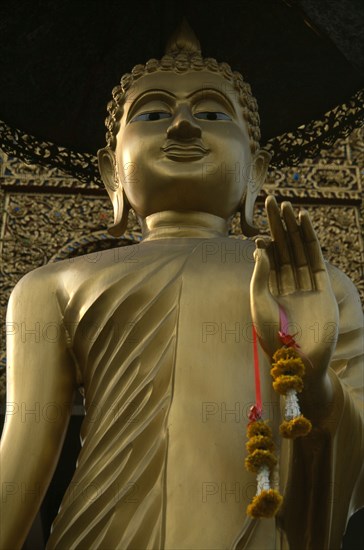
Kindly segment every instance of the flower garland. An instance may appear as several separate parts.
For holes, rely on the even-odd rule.
[[[247,508],[247,515],[256,518],[267,518],[275,516],[283,502],[283,498],[279,491],[270,487],[270,476],[277,463],[277,459],[274,453],[274,446],[272,431],[267,422],[262,419],[262,407],[257,334],[253,324],[253,349],[255,381],[256,404],[250,410],[247,432],[248,441],[246,445],[248,455],[245,460],[245,467],[249,471],[257,474],[257,493]],[[280,433],[283,437],[291,439],[308,434],[312,427],[311,422],[301,414],[297,394],[303,390],[303,378],[305,374],[305,366],[301,356],[298,351],[299,346],[288,332],[288,322],[284,310],[280,306],[280,329],[278,333],[279,338],[283,345],[274,353],[271,371],[274,390],[285,397],[284,419],[280,426]]]
[[[303,390],[303,377],[305,373],[305,367],[301,358],[297,353],[295,347],[282,347],[277,350],[273,356],[273,362],[271,370],[271,375],[274,381],[273,386],[274,390],[285,397],[285,403],[284,420],[280,426],[280,432],[283,437],[292,439],[300,436],[304,436],[308,434],[312,427],[311,422],[301,414],[297,396],[297,394]]]
[[[271,472],[277,463],[277,459],[274,453],[274,445],[271,428],[262,418],[262,404],[260,383],[259,362],[256,331],[253,324],[253,348],[256,396],[256,403],[250,410],[247,432],[248,441],[246,445],[248,454],[245,460],[245,467],[249,471],[257,474],[257,491],[255,496],[247,508],[247,515],[256,518],[271,517],[276,514],[283,500],[283,498],[276,489],[272,489],[270,485],[270,476]]]
[[[301,414],[297,394],[302,392],[304,386],[303,382],[303,378],[305,374],[305,366],[301,356],[297,350],[301,347],[295,342],[294,336],[288,335],[288,321],[284,310],[280,305],[279,309],[281,330],[277,333],[283,346],[276,351],[273,356],[273,362],[271,370],[271,375],[274,381],[273,386],[274,390],[285,397],[284,421],[280,424],[280,432],[283,437],[293,439],[298,437],[307,435],[312,429],[312,425],[310,421]]]

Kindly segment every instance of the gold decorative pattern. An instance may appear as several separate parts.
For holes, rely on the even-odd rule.
[[[322,119],[312,121],[299,127],[295,131],[284,134],[268,141],[267,147],[273,154],[273,163],[276,169],[289,165],[296,165],[301,162],[305,158],[314,158],[320,155],[323,149],[330,150],[338,139],[342,141],[350,135],[355,125],[360,128],[364,122],[364,90],[359,90],[356,94],[351,97],[347,102],[337,106],[326,114]]]

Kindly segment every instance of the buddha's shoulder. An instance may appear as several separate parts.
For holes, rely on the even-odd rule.
[[[233,267],[239,266],[252,272],[254,265],[253,253],[255,249],[254,241],[235,238],[219,238],[217,239],[178,239],[153,241],[105,250],[44,265],[26,274],[16,285],[15,291],[29,294],[35,289],[39,289],[40,293],[47,294],[61,291],[68,295],[72,295],[81,287],[105,276],[110,272],[117,272],[118,276],[129,274],[156,264],[172,262],[177,258],[181,260],[190,256],[194,256],[196,261],[200,260],[201,265],[207,269],[211,264],[229,264]]]
[[[105,250],[60,261],[44,265],[29,272],[19,280],[14,289],[12,295],[29,294],[38,289],[43,294],[47,294],[57,292],[61,289],[67,289],[68,293],[72,293],[86,281],[91,279],[96,276],[101,272],[116,264],[122,265],[134,261],[137,245],[132,245],[118,248]]]

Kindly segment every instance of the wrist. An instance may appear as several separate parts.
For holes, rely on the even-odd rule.
[[[316,373],[316,376],[310,376],[306,377],[303,390],[300,395],[300,401],[303,414],[309,418],[312,423],[320,423],[331,414],[334,395],[333,385],[327,370],[325,368],[325,372],[320,374]],[[308,369],[313,367],[307,366]]]

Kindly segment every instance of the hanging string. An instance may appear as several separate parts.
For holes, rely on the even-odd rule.
[[[256,329],[254,324],[252,324],[253,349],[254,370],[255,380],[255,403],[258,414],[260,418],[262,414],[262,401],[261,393],[260,370],[259,360],[258,345],[258,341]]]
[[[280,331],[283,333],[288,334],[288,319],[286,313],[284,309],[280,304],[279,306],[280,326]]]

